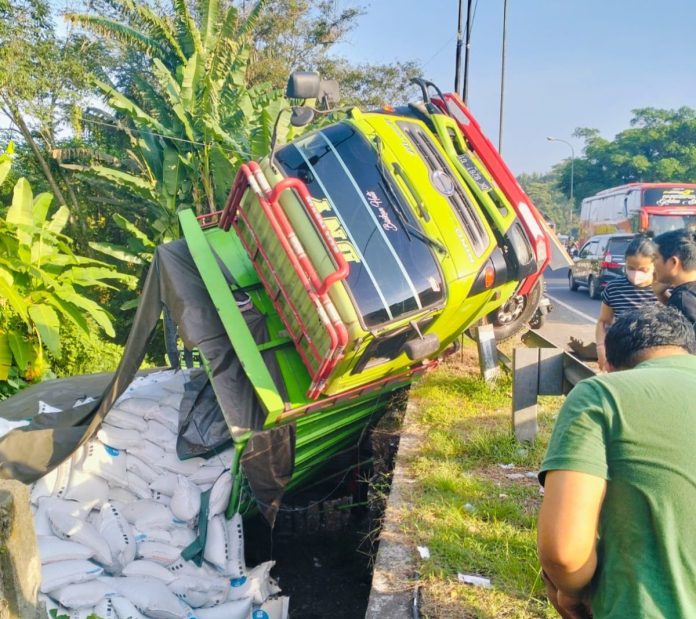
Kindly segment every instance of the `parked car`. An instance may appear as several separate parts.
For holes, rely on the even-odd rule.
[[[578,255],[568,272],[568,283],[570,290],[576,291],[579,286],[586,286],[591,298],[598,299],[603,288],[612,280],[623,275],[625,263],[625,251],[636,234],[624,233],[616,233],[590,237],[581,248]]]

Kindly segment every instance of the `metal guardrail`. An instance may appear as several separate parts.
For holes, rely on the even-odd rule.
[[[522,335],[522,341],[526,346],[514,348],[512,359],[496,347],[498,362],[512,373],[513,382],[512,407],[512,427],[517,439],[521,441],[533,441],[538,431],[537,415],[539,395],[566,395],[580,381],[596,375],[595,371],[575,356],[561,349],[535,331],[529,330]]]

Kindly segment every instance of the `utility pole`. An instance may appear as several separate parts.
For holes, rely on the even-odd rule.
[[[464,103],[468,106],[468,88],[469,68],[471,32],[472,10],[472,0],[467,0],[466,38],[465,39],[465,54],[464,73],[462,99]],[[460,1],[460,11],[461,9],[461,0]]]
[[[455,66],[455,74],[454,89],[455,93],[460,93],[461,60],[462,48],[463,44],[462,33],[463,7],[463,0],[459,0],[458,5],[457,39],[456,47]]]
[[[507,37],[507,16],[508,0],[504,0],[503,11],[502,51],[501,66],[500,108],[499,123],[499,133],[498,150],[502,155],[503,133],[504,107],[504,96],[505,74],[506,59]]]
[[[570,189],[569,194],[571,206],[569,216],[569,226],[572,226],[573,222],[573,211],[575,207],[574,200],[574,168],[575,154],[573,145],[569,141],[550,136],[545,139],[551,142],[555,141],[566,144],[570,148],[571,156]]]

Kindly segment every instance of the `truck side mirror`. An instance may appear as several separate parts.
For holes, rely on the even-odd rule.
[[[339,85],[337,80],[321,80],[320,85],[318,99],[318,106],[328,110],[338,103],[340,99],[340,92]]]

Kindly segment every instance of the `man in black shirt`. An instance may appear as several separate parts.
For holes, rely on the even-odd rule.
[[[657,236],[654,240],[658,247],[658,251],[655,257],[656,293],[662,301],[680,311],[696,326],[696,233],[686,229],[681,229],[663,233]],[[671,288],[671,292],[667,292],[667,288]]]

